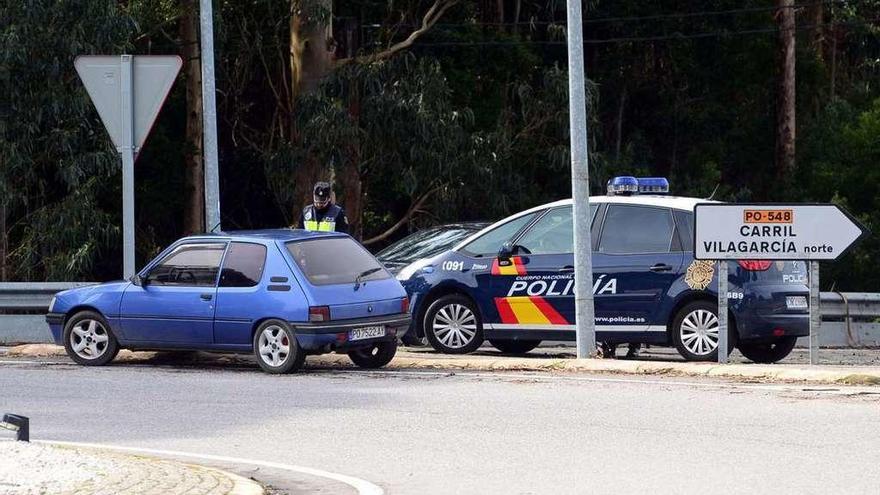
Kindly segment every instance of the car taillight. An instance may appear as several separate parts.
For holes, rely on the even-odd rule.
[[[407,313],[409,310],[409,302],[410,302],[408,297],[405,297],[401,299],[401,313]]]
[[[769,269],[773,261],[767,260],[737,260],[738,264],[745,270],[750,271],[765,271]]]
[[[329,306],[319,306],[315,307],[309,307],[309,322],[325,322],[330,320],[330,310]]]

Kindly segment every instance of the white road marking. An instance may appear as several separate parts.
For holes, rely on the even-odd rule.
[[[0,364],[45,364],[44,362],[38,361],[34,361],[14,360],[0,360]]]
[[[384,489],[368,481],[350,476],[308,467],[251,459],[205,454],[144,448],[78,442],[43,440],[34,440],[34,443],[109,450],[138,453],[169,457],[181,457],[236,464],[244,464],[258,466],[304,474],[328,479],[345,484],[355,489],[359,495],[384,495]]]

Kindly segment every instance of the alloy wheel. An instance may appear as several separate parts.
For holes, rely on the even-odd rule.
[[[446,347],[453,349],[461,348],[469,344],[473,339],[477,331],[477,324],[476,317],[472,311],[464,305],[454,303],[443,307],[435,314],[432,324],[434,334],[439,342]]]
[[[696,309],[686,315],[682,321],[679,329],[681,342],[688,351],[696,355],[702,356],[707,355],[715,351],[718,345],[718,335],[719,329],[717,316],[711,312],[703,309]]]
[[[109,339],[109,335],[104,325],[99,321],[92,319],[83,319],[76,324],[72,329],[70,333],[70,341],[71,347],[75,354],[83,359],[90,360],[94,360],[102,356],[107,350]]]
[[[288,358],[290,354],[290,342],[289,337],[285,331],[279,326],[275,325],[271,325],[262,330],[259,339],[259,354],[261,359],[266,363],[274,367],[281,366]]]

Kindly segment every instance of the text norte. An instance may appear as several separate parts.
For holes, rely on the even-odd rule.
[[[531,281],[517,280],[513,282],[507,296],[525,295],[532,296],[566,296],[573,295],[574,283],[574,279],[556,279],[552,280],[539,280]],[[605,279],[606,275],[601,275],[594,281],[593,290],[593,294],[617,294],[617,278]]]

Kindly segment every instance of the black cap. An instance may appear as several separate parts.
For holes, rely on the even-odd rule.
[[[313,193],[316,198],[326,199],[330,197],[331,189],[330,183],[325,182],[317,182],[314,186]]]

